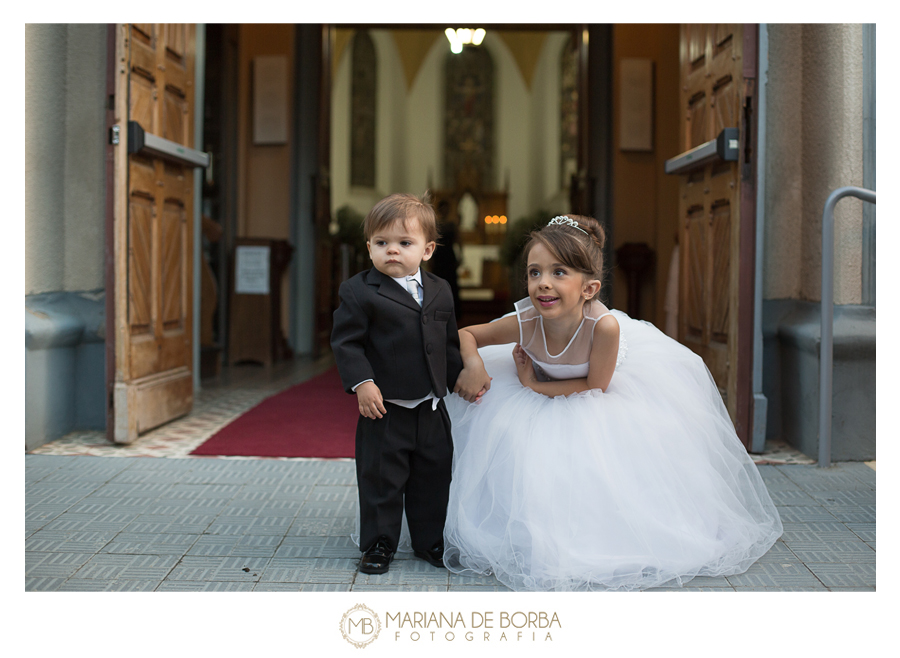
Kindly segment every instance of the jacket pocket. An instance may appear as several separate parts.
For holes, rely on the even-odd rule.
[[[446,322],[450,319],[451,313],[450,311],[446,311],[436,310],[434,313],[434,317],[435,321],[442,322]]]

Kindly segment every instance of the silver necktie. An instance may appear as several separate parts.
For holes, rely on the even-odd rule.
[[[414,277],[409,277],[407,280],[408,289],[413,298],[418,304],[420,307],[422,304],[422,300],[420,299],[418,287],[419,287],[418,281]]]

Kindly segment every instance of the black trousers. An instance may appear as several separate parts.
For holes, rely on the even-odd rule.
[[[355,451],[360,510],[360,550],[365,551],[381,537],[385,537],[396,550],[399,541],[404,501],[413,550],[429,550],[442,540],[448,502],[453,450],[449,416],[442,400],[434,411],[430,399],[411,409],[385,403],[387,413],[380,419],[370,419],[360,415],[357,427]]]

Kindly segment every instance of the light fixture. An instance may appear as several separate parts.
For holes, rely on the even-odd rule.
[[[458,54],[461,53],[464,45],[472,45],[479,46],[482,42],[487,32],[482,28],[475,29],[467,28],[459,28],[455,30],[448,27],[445,32],[451,47],[451,52]]]

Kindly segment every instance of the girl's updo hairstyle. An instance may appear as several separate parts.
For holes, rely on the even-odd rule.
[[[549,224],[529,234],[524,250],[524,257],[526,265],[530,251],[536,243],[541,243],[557,258],[561,264],[580,272],[589,278],[603,281],[603,248],[606,238],[605,232],[601,224],[595,219],[590,217],[570,214],[565,217],[578,223],[578,228],[564,223]],[[597,299],[599,293],[591,299]]]

